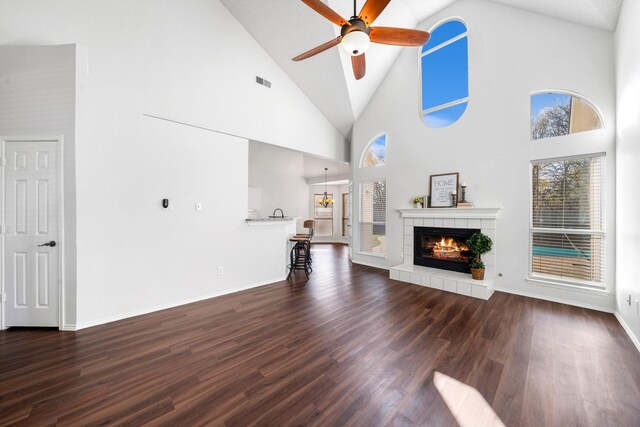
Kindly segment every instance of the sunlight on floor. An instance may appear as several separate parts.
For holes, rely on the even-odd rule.
[[[439,372],[434,372],[434,384],[441,395],[447,406],[461,427],[479,426],[504,427],[503,423],[483,397],[476,389]]]

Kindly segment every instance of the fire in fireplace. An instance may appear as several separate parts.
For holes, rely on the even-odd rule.
[[[464,229],[432,227],[414,227],[414,264],[419,265],[453,271],[471,273],[468,264],[471,254],[466,244],[466,240],[473,234],[480,231],[479,229]]]
[[[456,239],[448,237],[449,238],[442,237],[440,241],[438,242],[428,244],[427,249],[427,256],[432,256],[439,259],[468,261],[468,254],[467,256],[468,247],[463,243],[456,241]]]

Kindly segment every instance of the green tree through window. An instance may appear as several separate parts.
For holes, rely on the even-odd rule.
[[[602,128],[602,121],[596,109],[585,99],[567,94],[550,92],[552,93],[540,93],[531,95],[531,136],[533,140],[560,136]]]

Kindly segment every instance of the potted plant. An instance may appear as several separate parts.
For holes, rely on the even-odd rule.
[[[413,198],[413,201],[415,208],[422,208],[423,206],[423,197],[421,196]]]
[[[483,280],[484,278],[485,267],[484,263],[481,259],[481,255],[482,255],[491,251],[493,242],[490,237],[480,232],[477,232],[470,236],[466,243],[474,257],[470,264],[472,278],[476,280]]]

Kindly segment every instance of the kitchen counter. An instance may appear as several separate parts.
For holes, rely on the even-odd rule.
[[[246,219],[247,224],[250,226],[261,226],[280,225],[295,224],[297,220],[302,217],[284,217],[282,218],[266,218]]]

